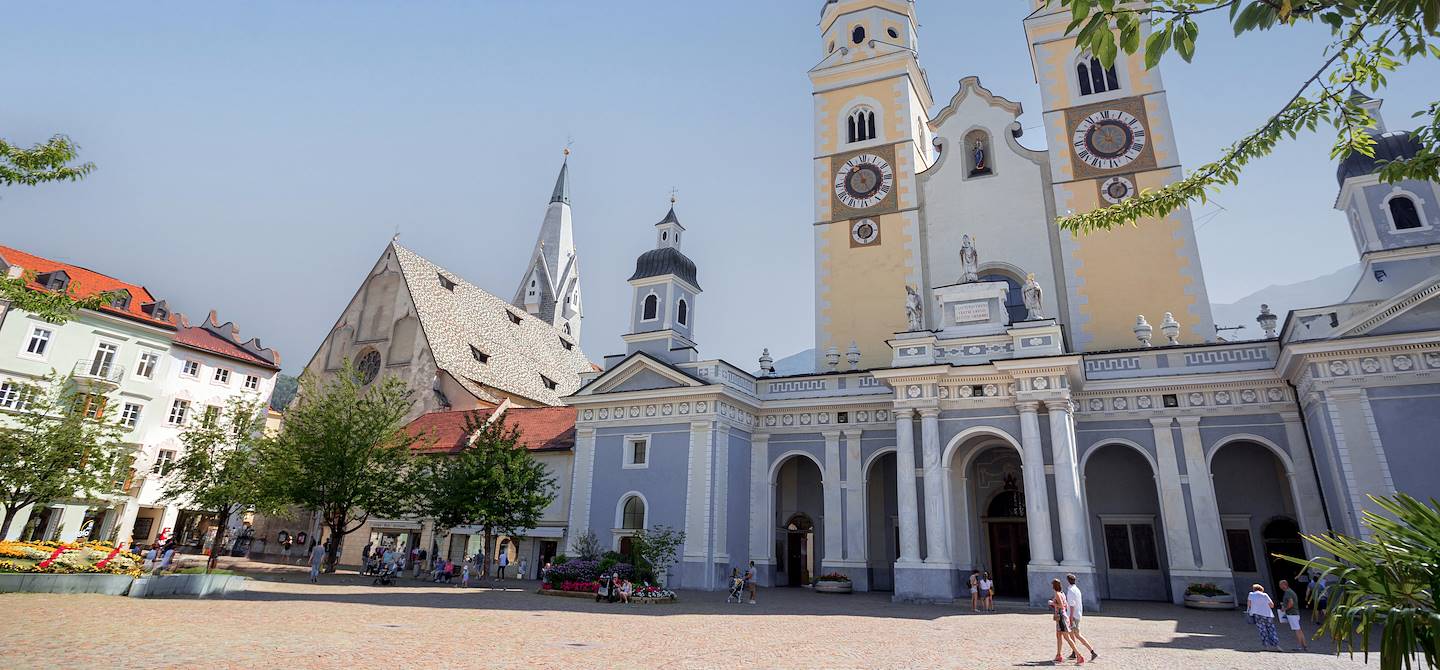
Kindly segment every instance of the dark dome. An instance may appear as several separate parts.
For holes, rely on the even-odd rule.
[[[1358,153],[1352,153],[1339,164],[1337,171],[1337,181],[1341,186],[1349,178],[1371,174],[1379,169],[1381,162],[1412,158],[1417,153],[1419,145],[1409,132],[1401,131],[1375,136],[1374,157],[1368,157]]]
[[[636,269],[630,280],[634,280],[672,274],[698,288],[698,282],[696,278],[696,267],[694,262],[674,247],[664,247],[648,251],[637,258]]]

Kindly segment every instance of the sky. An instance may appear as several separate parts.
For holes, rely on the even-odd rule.
[[[704,292],[694,307],[700,354],[752,368],[763,346],[778,358],[813,346],[812,111],[807,73],[823,54],[816,24],[821,0],[441,2],[257,2],[17,3],[6,7],[0,42],[0,137],[24,146],[67,133],[98,168],[82,182],[0,190],[0,243],[140,283],[198,321],[211,309],[281,352],[287,373],[302,370],[393,235],[411,249],[508,300],[520,283],[566,144],[571,144],[572,202],[586,308],[582,346],[593,361],[623,350],[634,258],[649,248],[673,187]],[[1211,302],[1230,302],[1269,285],[1310,279],[1356,261],[1342,215],[1332,209],[1336,192],[1330,135],[1322,132],[1284,145],[1193,213]],[[1281,106],[1317,62],[1329,33],[1311,26],[1233,38],[1224,24],[1205,22],[1193,65],[1169,58],[1161,64],[1182,159],[1187,167],[1199,166]],[[938,106],[949,101],[963,76],[977,75],[991,92],[1023,104],[1024,145],[1043,149],[1039,101],[1021,21],[1029,3],[1021,0],[918,1],[920,56]],[[1392,128],[1408,126],[1440,72],[1432,60],[1391,77],[1384,110]]]

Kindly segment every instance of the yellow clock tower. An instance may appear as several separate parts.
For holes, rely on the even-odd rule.
[[[861,368],[888,366],[892,355],[885,341],[906,327],[906,285],[923,292],[918,190],[914,178],[934,161],[928,138],[928,111],[934,102],[917,58],[916,23],[913,0],[830,0],[823,5],[820,23],[822,59],[809,73],[813,86],[815,149],[816,358],[818,367],[829,348],[845,353],[853,342],[861,350]]]
[[[1028,0],[1033,11],[1025,21],[1036,79],[1040,85],[1056,211],[1062,215],[1116,203],[1142,190],[1158,188],[1183,177],[1159,69],[1145,70],[1142,55],[1120,55],[1112,68],[1104,68],[1089,54],[1078,51],[1074,40],[1064,34],[1071,17],[1069,10],[1043,0]],[[1137,346],[1133,330],[1138,314],[1157,325],[1167,311],[1182,325],[1181,343],[1193,343],[1214,339],[1215,333],[1190,214],[1184,208],[1164,218],[1143,220],[1135,226],[1077,236],[1061,232],[1060,246],[1069,310],[1066,320],[1073,350],[1090,351]]]

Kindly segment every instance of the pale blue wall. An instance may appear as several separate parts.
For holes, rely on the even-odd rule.
[[[590,526],[606,549],[613,547],[616,509],[621,496],[630,491],[641,492],[648,501],[647,526],[662,524],[683,530],[687,487],[685,474],[688,470],[690,427],[687,423],[679,423],[597,429],[595,441],[595,455],[591,486]],[[624,435],[649,434],[649,468],[623,469]]]
[[[1414,229],[1409,231],[1393,232],[1384,201],[1392,192],[1394,185],[1383,183],[1365,187],[1364,192],[1369,208],[1369,215],[1374,224],[1383,248],[1392,248],[1440,243],[1440,203],[1436,202],[1433,188],[1429,184],[1416,182],[1403,182],[1398,185],[1415,199],[1423,221],[1429,225],[1429,229]]]
[[[729,446],[728,481],[716,484],[727,488],[727,506],[723,513],[727,514],[727,534],[723,539],[725,550],[729,555],[731,565],[738,567],[747,565],[749,560],[748,533],[751,507],[749,490],[751,459],[751,435],[733,428],[730,433]]]
[[[1371,388],[1367,392],[1396,491],[1407,493],[1420,499],[1440,498],[1440,482],[1435,477],[1440,471],[1440,451],[1437,447],[1436,436],[1440,436],[1440,384],[1419,385]]]
[[[1153,470],[1146,458],[1129,445],[1111,444],[1093,447],[1096,451],[1087,461],[1083,475],[1086,489],[1088,518],[1101,598],[1112,599],[1168,601],[1168,551],[1165,545],[1165,525],[1161,515]],[[1102,519],[1103,515],[1140,515],[1153,517],[1159,571],[1148,571],[1110,569]]]

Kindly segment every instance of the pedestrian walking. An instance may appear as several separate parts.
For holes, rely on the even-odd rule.
[[[750,561],[744,577],[749,600],[749,604],[756,605],[757,589],[757,574],[754,560]]]
[[[1316,605],[1312,610],[1312,623],[1316,624],[1320,624],[1327,611],[1328,605],[1328,581],[1324,575],[1317,573],[1311,578],[1311,601]]]
[[[1072,647],[1074,642],[1080,642],[1090,653],[1090,661],[1095,661],[1098,657],[1098,653],[1083,635],[1081,631],[1081,623],[1083,612],[1083,594],[1077,583],[1077,577],[1074,573],[1065,575],[1068,585],[1065,590],[1069,616],[1070,631],[1072,638]],[[1070,659],[1078,659],[1078,651],[1072,651]]]
[[[367,566],[370,560],[373,548],[373,540],[364,545],[362,549],[362,566]]]
[[[471,565],[471,561],[468,557],[464,559],[462,570],[462,578],[460,586],[467,589],[470,585]]]
[[[1049,604],[1053,612],[1056,630],[1056,654],[1053,661],[1058,664],[1064,661],[1062,654],[1064,644],[1068,643],[1076,659],[1078,665],[1083,665],[1085,661],[1084,657],[1079,655],[1078,649],[1070,633],[1069,616],[1069,607],[1060,580],[1057,578],[1052,580],[1051,584],[1054,594]]]
[[[172,562],[176,552],[176,544],[173,539],[165,544],[160,564],[156,570],[156,574],[163,574],[171,569]]]
[[[972,612],[979,612],[980,595],[979,586],[980,572],[973,568],[968,581],[969,588],[972,604]]]
[[[508,552],[508,547],[501,549],[499,557],[497,574],[498,580],[503,581],[505,578],[506,569],[509,563]]]
[[[517,579],[523,580],[527,579],[528,570],[527,559],[521,558],[517,565]]]
[[[144,563],[142,569],[143,572],[149,572],[153,570],[155,561],[157,554],[157,550],[156,546],[152,544],[146,551],[144,555]]]
[[[1274,616],[1275,603],[1265,591],[1263,586],[1257,583],[1252,585],[1252,589],[1248,596],[1247,616],[1256,627],[1260,643],[1265,651],[1280,651]]]
[[[310,563],[310,572],[309,581],[312,583],[317,583],[321,568],[325,559],[326,553],[326,549],[324,543],[316,543],[311,550]]]
[[[989,611],[994,611],[993,598],[994,582],[987,570],[987,572],[982,573],[980,581],[981,598],[984,600],[984,610]]]
[[[1278,583],[1281,590],[1281,602],[1280,607],[1281,613],[1289,627],[1293,631],[1297,645],[1296,651],[1308,651],[1308,646],[1302,629],[1299,611],[1299,599],[1295,591],[1291,589],[1287,580],[1282,580]]]
[[[414,579],[419,579],[420,574],[422,567],[422,563],[421,550],[417,548],[412,548],[409,554],[410,565],[413,567],[412,578]]]

